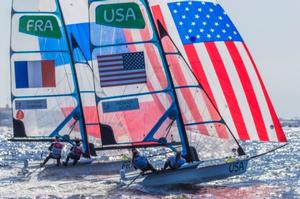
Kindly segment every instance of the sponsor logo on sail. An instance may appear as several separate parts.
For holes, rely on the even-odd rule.
[[[96,8],[96,23],[102,25],[117,27],[122,28],[142,29],[145,28],[145,22],[141,11],[139,7],[136,3],[120,3],[116,4],[109,4],[101,5]]]
[[[140,108],[139,106],[139,102],[137,98],[133,98],[135,99],[130,99],[114,101],[102,102],[102,104],[103,112],[106,113],[116,112],[123,111],[135,110]]]
[[[27,15],[25,16],[20,17],[19,30],[20,32],[28,34],[42,37],[57,38],[61,38],[61,33],[57,19],[53,16],[44,16],[40,15],[36,16],[30,15],[31,16]]]
[[[45,99],[38,99],[36,100],[16,100],[15,103],[15,109],[18,110],[20,109],[25,110],[42,109],[47,109],[47,100]]]

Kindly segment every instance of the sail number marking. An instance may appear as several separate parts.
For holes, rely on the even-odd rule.
[[[234,162],[229,164],[229,171],[230,173],[234,173],[238,172],[245,171],[245,167],[242,161],[240,162]]]
[[[115,27],[124,28],[141,29],[145,28],[145,22],[141,11],[138,4],[134,3],[120,3],[116,4],[107,4],[101,5],[96,8],[96,23],[102,25]]]
[[[20,19],[19,27],[19,31],[28,34],[42,37],[59,38],[61,37],[61,33],[58,22],[56,18],[57,17],[46,15],[40,15],[36,16],[30,15],[25,15],[27,16],[22,16]]]

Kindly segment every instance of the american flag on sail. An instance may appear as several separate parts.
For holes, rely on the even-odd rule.
[[[256,66],[248,49],[234,25],[220,5],[211,1],[167,1],[150,0],[151,9],[155,19],[160,21],[179,48],[184,57],[188,60],[192,69],[215,105],[217,106],[225,120],[234,134],[242,140],[279,141],[286,141],[285,137],[274,109],[261,78]],[[188,76],[184,72],[183,76]]]
[[[143,140],[146,134],[151,131],[159,118],[161,117],[170,106],[172,102],[171,97],[167,94],[168,82],[161,58],[161,53],[157,45],[157,41],[153,39],[154,32],[153,27],[149,20],[150,19],[149,14],[144,4],[138,3],[139,7],[141,10],[146,25],[144,29],[128,28],[121,28],[110,26],[99,25],[95,23],[91,23],[91,41],[94,46],[100,47],[99,55],[104,55],[128,53],[140,52],[144,52],[147,77],[147,82],[144,84],[132,84],[129,86],[102,87],[103,91],[105,91],[105,97],[108,97],[107,93],[115,95],[120,95],[140,93],[149,93],[138,98],[140,109],[133,111],[128,111],[112,113],[102,113],[100,109],[100,119],[103,123],[111,125],[115,132],[120,132],[121,135],[116,139],[119,141],[128,141],[127,138],[131,141],[139,141]],[[99,6],[113,3],[110,1],[94,1],[91,6]],[[156,134],[157,137],[161,137],[168,123],[169,122],[165,122]],[[96,20],[92,14],[91,22],[95,22]]]
[[[143,52],[134,52],[132,53],[115,54],[109,55],[102,55],[97,57],[98,61],[100,80],[101,87],[116,86],[132,84],[145,83],[147,80],[145,67],[144,54]]]

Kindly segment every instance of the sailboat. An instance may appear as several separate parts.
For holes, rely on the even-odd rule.
[[[17,0],[12,1],[11,34],[11,97],[13,112],[13,137],[10,141],[29,142],[51,142],[55,136],[59,136],[63,141],[74,145],[74,139],[80,139],[82,143],[84,155],[87,159],[80,162],[84,164],[92,162],[91,156],[96,155],[93,147],[93,143],[100,145],[113,142],[112,135],[109,128],[105,125],[99,123],[98,115],[84,114],[91,108],[96,111],[96,106],[85,106],[85,104],[95,103],[96,97],[93,83],[93,77],[89,76],[85,77],[87,72],[91,74],[89,63],[90,54],[87,40],[82,39],[77,41],[78,32],[83,31],[71,22],[79,23],[82,20],[87,19],[87,1],[77,1],[74,5],[76,9],[86,8],[86,12],[78,12],[77,18],[72,17],[74,9],[68,12],[68,6],[72,8],[72,2],[51,0],[52,1],[36,0],[23,1]],[[120,164],[122,165],[124,161],[109,164],[112,169],[117,171],[114,166]],[[93,170],[96,172],[104,169],[102,167],[97,169],[92,165]],[[106,165],[107,162],[100,161],[102,165]],[[107,134],[100,134],[100,129]],[[101,142],[101,135],[106,138]],[[78,45],[82,51],[77,52]],[[89,27],[86,22],[83,27]],[[78,52],[81,57],[77,57]]]
[[[133,173],[131,178],[127,178],[130,184],[138,178],[141,185],[152,186],[200,183],[235,176],[246,172],[249,161],[266,153],[249,156],[246,152],[241,141],[250,140],[265,142],[283,142],[287,141],[261,77],[246,44],[223,8],[216,1],[186,0],[177,1],[171,0],[130,0],[126,1],[114,0],[107,1],[93,0],[86,1],[80,0],[29,0],[14,0],[12,16],[11,60],[12,104],[16,130],[12,141],[46,141],[57,135],[65,137],[67,141],[72,142],[72,137],[81,137],[86,156],[90,156],[93,150],[106,150],[115,151],[119,149],[164,147],[173,151],[180,150],[188,163],[180,169],[140,175]],[[233,148],[237,151],[234,155]]]

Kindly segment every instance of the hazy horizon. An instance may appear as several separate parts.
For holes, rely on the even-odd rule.
[[[300,84],[300,29],[299,21],[300,17],[300,0],[286,0],[283,5],[282,1],[275,1],[267,0],[263,1],[255,0],[242,1],[230,0],[219,0],[218,2],[223,6],[237,27],[248,46],[255,60],[272,101],[278,116],[284,118],[289,118],[300,117],[300,109],[298,104],[300,99],[300,90],[298,87]],[[10,104],[9,95],[10,97],[9,84],[9,50],[10,28],[10,9],[11,0],[2,0],[0,7],[0,22],[2,29],[0,33],[1,42],[0,49],[0,107]]]

